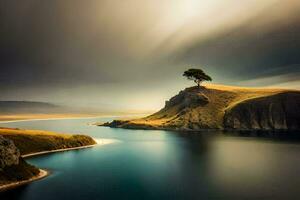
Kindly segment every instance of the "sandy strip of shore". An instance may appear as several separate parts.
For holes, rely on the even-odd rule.
[[[97,144],[83,146],[77,147],[67,148],[54,150],[44,151],[34,153],[26,154],[22,155],[23,158],[27,158],[30,157],[44,154],[48,154],[58,152],[62,152],[66,151],[82,149],[105,145],[117,142],[121,142],[119,140],[111,139],[101,139],[93,138],[96,143]]]
[[[0,191],[4,191],[10,189],[23,185],[30,183],[34,181],[39,180],[43,178],[44,178],[49,175],[49,172],[45,170],[41,169],[39,169],[40,171],[41,172],[37,175],[27,180],[22,181],[18,181],[7,184],[0,186]]]
[[[40,172],[38,175],[31,178],[27,180],[22,181],[18,181],[10,183],[3,185],[0,186],[0,192],[3,191],[17,187],[23,185],[27,184],[40,179],[44,178],[49,175],[49,172],[45,170],[39,168]],[[34,153],[33,153],[22,155],[23,158],[35,156],[39,155],[52,153],[59,152],[74,150],[79,149],[90,148],[95,146],[99,144],[93,144],[95,145],[90,145],[78,147],[61,149],[55,150],[45,151]]]
[[[59,152],[74,150],[81,149],[90,148],[95,146],[99,144],[95,144],[93,145],[89,145],[77,147],[67,148],[54,150],[44,151],[34,153],[26,154],[22,155],[23,158],[26,158],[39,155],[52,153]]]
[[[97,144],[78,147],[69,148],[61,149],[46,151],[39,152],[22,155],[23,158],[26,158],[39,155],[52,153],[59,152],[74,150],[81,149],[89,148],[93,147],[97,145],[101,145],[99,146],[110,144],[116,142],[120,142],[120,141],[112,139],[94,139],[97,143]],[[49,172],[45,170],[39,168],[40,172],[38,175],[31,178],[27,180],[14,182],[0,186],[0,192],[3,191],[17,187],[23,185],[27,184],[32,182],[43,178],[49,175]]]
[[[0,186],[0,192],[3,191],[7,190],[23,185],[27,184],[40,179],[44,178],[49,175],[49,172],[45,170],[39,168],[40,172],[38,175],[31,178],[27,180],[14,182]],[[95,146],[99,144],[94,144],[96,145],[90,145],[78,147],[61,149],[48,151],[45,151],[34,153],[22,155],[23,158],[40,155],[45,154],[53,153],[58,152],[73,150],[79,149],[90,148]]]

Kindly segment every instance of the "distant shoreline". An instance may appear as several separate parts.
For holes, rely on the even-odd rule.
[[[62,116],[57,117],[57,115],[52,115],[54,116],[48,115],[47,117],[43,117],[39,115],[36,115],[36,116],[25,118],[19,118],[21,119],[15,118],[16,119],[12,118],[11,120],[2,120],[0,117],[0,124],[3,123],[10,123],[19,122],[36,121],[52,120],[69,119],[85,119],[103,117],[99,115],[95,116],[88,116],[84,115],[80,116],[71,116],[65,115],[67,116],[60,115]]]
[[[99,118],[103,118],[124,117],[128,117],[143,116],[148,114],[128,114],[126,115],[106,115],[88,116],[77,116],[71,117],[73,116],[52,117],[42,118],[36,117],[25,119],[18,119],[6,120],[2,120],[0,117],[0,124],[8,123],[23,122],[37,121],[52,120],[59,120],[76,119],[88,119]]]
[[[16,120],[2,121],[0,119],[0,124],[3,123],[8,123],[23,122],[36,121],[40,121],[55,120],[71,119],[82,119],[97,118],[102,117],[100,116],[97,116],[93,117],[69,117],[53,118],[41,118],[25,119]]]

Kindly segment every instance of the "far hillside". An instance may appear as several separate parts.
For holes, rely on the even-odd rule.
[[[92,111],[81,108],[76,108],[65,106],[58,105],[50,103],[45,102],[25,101],[0,101],[0,121],[11,121],[20,120],[43,119],[47,119],[66,118],[89,117],[93,117],[98,116],[102,113],[99,111]]]
[[[142,111],[124,110],[116,108],[106,108],[106,106],[99,103],[99,108],[89,107],[88,103],[85,107],[79,107],[64,105],[57,105],[52,103],[31,101],[0,101],[0,121],[8,121],[23,120],[40,119],[73,118],[90,117],[94,117],[104,115],[126,115],[130,114],[134,115],[146,113]]]
[[[0,101],[0,114],[9,114],[28,113],[52,113],[59,112],[65,109],[61,106],[60,106],[53,104],[44,102],[24,101]]]

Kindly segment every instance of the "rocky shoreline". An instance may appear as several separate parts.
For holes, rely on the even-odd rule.
[[[49,173],[43,169],[39,169],[27,163],[24,159],[28,157],[58,152],[74,150],[94,147],[98,143],[93,138],[83,135],[76,135],[62,134],[51,132],[36,130],[26,130],[10,128],[0,128],[0,191],[6,190],[17,186],[26,184],[39,179],[46,177]]]
[[[48,171],[43,169],[39,169],[39,171],[40,171],[38,175],[34,176],[31,178],[27,180],[17,181],[2,185],[0,185],[0,192],[2,192],[8,190],[24,185],[31,183],[31,182],[39,180],[44,178],[48,176],[51,173]]]

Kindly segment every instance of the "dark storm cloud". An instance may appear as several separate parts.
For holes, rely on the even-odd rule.
[[[192,0],[129,0],[125,1],[111,0],[53,0],[49,1],[29,0],[24,1],[10,0],[0,1],[0,86],[2,97],[7,99],[20,98],[41,98],[43,93],[51,101],[51,96],[55,96],[54,100],[60,99],[66,102],[70,95],[63,95],[68,89],[72,88],[71,97],[74,93],[80,102],[83,95],[87,96],[102,91],[111,94],[111,98],[117,99],[118,95],[111,92],[123,92],[124,88],[132,88],[131,99],[138,99],[134,92],[143,91],[143,94],[150,94],[154,87],[158,87],[161,91],[169,91],[181,89],[185,83],[181,76],[182,71],[189,65],[202,66],[218,82],[229,84],[235,84],[242,81],[260,79],[284,75],[284,79],[279,79],[286,82],[294,81],[299,77],[300,21],[300,3],[295,0],[280,1],[276,0],[246,0],[242,1],[232,0],[212,0],[208,1]],[[94,97],[94,102],[102,98],[100,94]],[[84,102],[90,101],[92,97],[84,100]]]
[[[170,55],[169,59],[176,63],[180,62],[193,64],[202,66],[213,73],[220,77],[228,77],[227,82],[245,80],[281,75],[291,75],[291,81],[296,78],[300,79],[300,12],[298,12],[288,21],[283,24],[274,22],[267,25],[273,24],[271,31],[264,27],[259,27],[259,21],[265,18],[266,13],[253,19],[242,25],[230,30],[218,34],[205,40],[195,41],[191,44],[179,50],[175,53]],[[288,79],[283,81],[289,81]]]
[[[120,75],[125,71],[129,72],[133,71],[136,64],[128,55],[131,47],[124,45],[124,38],[125,32],[119,32],[117,27],[114,33],[114,20],[110,23],[106,17],[101,16],[102,12],[105,13],[105,1],[89,1],[87,4],[77,0],[71,1],[40,1],[32,0],[27,2],[13,1],[1,1],[0,6],[0,11],[1,15],[0,20],[1,33],[0,40],[0,61],[1,69],[0,82],[2,86],[7,84],[18,87],[24,85],[32,86],[47,85],[45,86],[91,83],[121,82],[124,77]]]
[[[91,74],[90,81],[97,78],[95,73],[88,73],[86,69],[90,69],[89,65],[94,63],[88,62],[83,65],[84,60],[89,58],[85,56],[90,53],[86,48],[86,45],[82,44],[81,38],[78,36],[73,28],[74,34],[72,34],[72,30],[68,30],[68,26],[66,13],[63,9],[63,4],[60,4],[59,1],[33,1],[11,3],[1,2],[0,10],[1,16],[0,20],[1,32],[1,36],[0,40],[1,44],[0,54],[1,60],[1,74],[0,78],[1,84],[9,83],[16,86],[42,84],[48,85],[60,83],[74,82],[76,81],[81,82],[81,78]],[[105,81],[105,75],[100,79]],[[101,69],[97,72],[101,75]],[[82,28],[86,28],[83,23]]]

